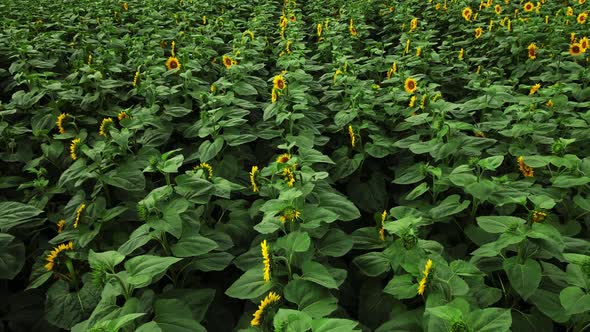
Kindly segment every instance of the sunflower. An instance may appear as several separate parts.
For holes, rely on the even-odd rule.
[[[354,25],[352,17],[350,20],[349,29],[352,36],[356,36],[357,34],[356,27],[355,29]]]
[[[540,83],[536,83],[538,84],[533,85],[530,90],[529,95],[533,95],[534,94],[540,89],[541,85]]]
[[[521,155],[517,159],[517,160],[519,164],[519,169],[523,175],[523,176],[528,177],[532,177],[534,176],[534,172],[533,168],[525,164],[524,159]]]
[[[119,121],[121,121],[126,118],[129,118],[129,115],[124,111],[122,111],[118,113],[117,117]]]
[[[264,313],[267,308],[275,303],[279,302],[281,300],[281,296],[271,291],[261,302],[257,310],[253,315],[253,319],[251,321],[251,326],[260,326],[263,316]]]
[[[138,85],[139,78],[140,74],[140,71],[139,70],[135,72],[134,78],[132,82],[132,86],[135,87]]]
[[[410,23],[410,32],[412,32],[417,28],[418,24],[418,20],[417,18],[413,18]]]
[[[57,258],[59,254],[67,250],[73,250],[73,242],[71,241],[66,244],[61,244],[56,247],[47,255],[45,259],[47,263],[44,266],[47,271],[52,271],[54,267],[56,262],[56,258]]]
[[[524,11],[529,12],[533,10],[534,8],[534,4],[531,2],[526,2],[523,7]]]
[[[409,51],[411,40],[412,39],[407,39],[406,41],[406,45],[405,49],[404,54],[407,54]]]
[[[292,165],[294,166],[284,168],[282,174],[288,186],[289,187],[293,187],[296,180],[295,179],[294,168],[295,170],[296,165]]]
[[[323,29],[323,25],[320,23],[318,23],[316,29],[318,38],[319,37],[321,37]]]
[[[348,131],[350,139],[352,149],[353,148],[355,148],[355,134],[352,125],[349,125],[348,127]]]
[[[404,85],[405,91],[410,94],[414,93],[417,89],[417,84],[416,80],[411,77],[407,77],[404,83]]]
[[[577,18],[577,22],[580,24],[585,24],[585,23],[587,19],[588,14],[585,12],[581,13],[580,13]]]
[[[278,96],[277,89],[273,87],[271,93],[271,101],[272,103],[276,103],[277,99],[278,101]]]
[[[77,228],[82,214],[86,208],[86,204],[84,203],[82,203],[79,207],[76,212],[76,215],[74,223],[74,228]]]
[[[410,99],[409,106],[411,108],[413,108],[415,105],[416,99],[417,99],[415,95],[412,95]]]
[[[547,107],[552,108],[554,105],[553,101],[550,99],[546,104]]]
[[[263,279],[265,282],[269,282],[271,278],[271,271],[269,247],[266,240],[261,241],[261,251],[263,259],[264,268],[263,269]]]
[[[540,211],[534,211],[532,216],[533,218],[533,222],[538,223],[536,222],[541,222],[547,217],[547,213]]]
[[[428,259],[423,272],[423,277],[419,283],[418,292],[419,295],[423,295],[427,285],[433,264],[432,260]]]
[[[581,5],[585,3],[586,0],[579,0],[579,4]]]
[[[68,113],[61,113],[57,118],[56,125],[58,129],[60,134],[62,134],[66,133],[66,131],[64,127],[64,122],[69,115]]]
[[[66,220],[64,219],[62,219],[57,222],[57,231],[58,233],[62,233],[66,223]]]
[[[421,56],[422,51],[421,47],[418,47],[416,51],[416,56],[419,57]]]
[[[104,118],[101,123],[99,130],[99,135],[102,136],[107,137],[108,135],[108,130],[110,125],[112,125],[113,121],[113,119],[111,118]]]
[[[536,59],[536,51],[537,47],[535,43],[531,43],[528,47],[528,55],[529,59],[534,60]]]
[[[465,7],[462,11],[462,15],[463,17],[466,21],[470,21],[473,14],[473,10],[469,7]]]
[[[76,138],[71,141],[70,148],[70,155],[72,160],[77,160],[78,158],[79,147],[81,146],[81,140],[80,138]]]
[[[275,75],[273,79],[273,86],[275,89],[282,90],[287,86],[285,78],[281,75]]]
[[[213,169],[211,165],[203,162],[193,168],[194,172],[199,171],[197,170],[202,170],[206,172],[208,176],[206,177],[210,180],[213,176]]]
[[[128,10],[128,6],[127,2],[124,2],[122,6],[123,6],[124,11],[127,11]]]
[[[580,44],[578,43],[573,43],[570,45],[569,52],[570,54],[574,56],[578,56],[579,55],[582,53],[582,49]]]
[[[573,31],[570,35],[570,43],[575,43],[576,41],[576,33],[574,32]]]
[[[568,7],[567,10],[566,15],[569,16],[573,16],[574,14],[573,8],[572,7]]]
[[[279,218],[282,223],[284,223],[288,221],[290,222],[294,222],[295,220],[300,218],[301,213],[297,210],[293,208],[286,208],[282,213],[281,217]]]
[[[495,5],[494,9],[496,14],[499,15],[500,15],[502,11],[502,7],[498,4],[496,5]]]
[[[590,40],[586,37],[584,37],[579,41],[580,47],[582,52],[586,52],[590,44]]]
[[[278,158],[277,156],[276,162],[279,163],[286,163],[291,159],[291,155],[287,153],[283,153],[285,154],[281,154]]]
[[[258,166],[252,166],[251,171],[249,174],[250,176],[250,180],[253,192],[259,192],[259,188],[256,182],[256,177],[259,172],[259,170]]]
[[[464,56],[464,50],[462,47],[459,53],[458,58],[459,60],[463,60]]]
[[[479,27],[475,29],[475,38],[478,39],[480,38],[483,32],[483,29],[480,27]]]
[[[181,68],[181,65],[177,57],[172,56],[168,58],[166,62],[166,66],[168,70],[179,69]]]
[[[232,65],[235,64],[234,60],[230,57],[226,55],[223,55],[222,60],[223,64],[227,69],[231,68]]]

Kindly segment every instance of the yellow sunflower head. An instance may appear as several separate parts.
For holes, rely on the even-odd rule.
[[[286,82],[285,78],[281,75],[275,75],[273,79],[273,87],[279,90],[283,90],[286,86]]]
[[[581,13],[580,13],[577,18],[577,22],[580,24],[585,24],[585,23],[587,19],[588,14],[585,12]]]
[[[411,94],[415,92],[417,89],[417,84],[416,80],[411,77],[407,77],[404,83],[404,87],[406,92]]]
[[[537,48],[535,43],[531,43],[528,47],[528,55],[529,59],[534,60],[536,59],[536,50]]]
[[[287,153],[283,153],[285,154],[281,154],[278,158],[277,156],[276,162],[279,163],[286,163],[291,159],[291,155]]]
[[[502,11],[502,7],[498,4],[496,5],[495,5],[494,9],[496,14],[499,15],[500,15]]]
[[[523,7],[524,11],[529,12],[533,10],[535,6],[534,5],[532,2],[526,2]]]
[[[76,138],[71,141],[70,148],[70,155],[72,160],[76,160],[78,159],[78,155],[79,149],[82,143],[80,138]]]
[[[567,10],[566,15],[569,16],[573,16],[574,14],[573,8],[572,7],[568,7]]]
[[[168,58],[166,62],[166,66],[168,70],[180,69],[181,67],[181,65],[179,61],[176,57],[172,56]]]
[[[113,123],[113,119],[111,118],[104,118],[101,123],[99,130],[99,135],[102,136],[107,137],[108,135],[109,128],[112,124]]]
[[[580,46],[582,52],[585,52],[588,48],[590,44],[590,39],[589,41],[588,37],[585,37],[579,40],[581,41],[579,42]]]
[[[578,43],[573,43],[570,45],[569,52],[570,54],[574,56],[579,56],[582,52],[582,48],[580,44]]]
[[[480,38],[483,32],[483,29],[480,27],[479,27],[475,29],[475,38],[478,39]]]
[[[222,58],[223,65],[228,69],[234,64],[234,62],[232,58],[226,55],[225,54]]]
[[[463,18],[467,21],[470,21],[473,14],[473,10],[469,7],[467,7],[462,10],[462,14]]]

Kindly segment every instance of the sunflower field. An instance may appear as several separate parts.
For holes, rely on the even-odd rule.
[[[419,332],[590,331],[590,22],[590,0],[405,0],[214,0],[24,0],[0,2],[0,331],[175,332],[224,331],[305,332]]]

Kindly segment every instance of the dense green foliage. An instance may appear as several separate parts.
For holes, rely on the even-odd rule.
[[[590,81],[587,13],[590,6],[582,0],[511,1],[419,0],[405,1],[301,0],[209,1],[187,0],[71,1],[27,0],[0,2],[0,331],[138,331],[142,332],[225,331],[430,331],[590,331]]]

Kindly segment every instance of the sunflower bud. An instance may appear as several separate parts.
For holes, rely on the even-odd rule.
[[[417,244],[418,240],[412,228],[403,233],[401,238],[403,246],[408,250],[412,249]]]

